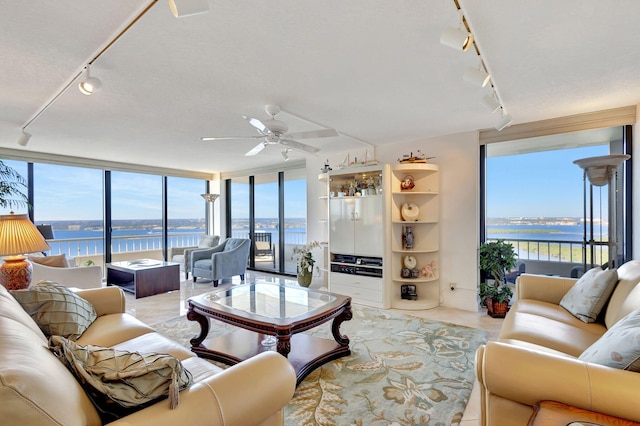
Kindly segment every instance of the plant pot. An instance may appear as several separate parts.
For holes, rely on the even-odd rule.
[[[313,273],[309,271],[306,268],[301,270],[299,269],[297,277],[298,284],[303,287],[309,287],[311,283],[313,277]]]
[[[486,298],[486,304],[489,317],[490,316],[493,318],[504,318],[509,309],[508,301],[500,302],[495,301],[491,298]]]

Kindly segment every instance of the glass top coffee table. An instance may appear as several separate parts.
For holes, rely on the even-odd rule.
[[[296,372],[298,384],[313,370],[324,363],[350,354],[348,337],[341,334],[339,329],[342,322],[350,320],[352,316],[350,297],[298,287],[292,287],[269,283],[256,283],[235,286],[189,298],[187,318],[200,324],[202,330],[199,335],[190,340],[192,351],[201,357],[208,358],[230,365],[238,363],[264,351],[275,350],[289,359]],[[210,318],[239,327],[237,331],[213,338],[207,338],[210,326]],[[332,320],[331,330],[334,340],[300,333]]]

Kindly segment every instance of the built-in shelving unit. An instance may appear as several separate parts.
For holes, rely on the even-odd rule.
[[[437,307],[440,303],[439,256],[440,224],[439,170],[437,165],[421,163],[391,165],[390,179],[391,195],[389,216],[391,220],[391,287],[390,291],[391,307],[400,309],[417,310]],[[406,231],[407,227],[411,227],[414,241],[412,248],[406,248],[403,242],[403,235]],[[402,216],[403,207],[411,212],[410,220]],[[405,260],[410,264],[415,262],[415,268],[406,268],[404,276]],[[408,190],[409,185],[402,186],[408,179],[413,181],[413,187]],[[418,276],[411,269],[418,269]],[[408,277],[407,270],[413,273]]]
[[[386,283],[388,274],[387,257],[389,252],[387,207],[388,199],[385,190],[387,186],[389,165],[375,165],[354,167],[331,171],[327,183],[329,198],[329,291],[352,297],[354,302],[381,308],[388,308],[390,304]]]

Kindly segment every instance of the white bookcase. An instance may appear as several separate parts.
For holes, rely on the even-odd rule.
[[[349,296],[357,303],[380,308],[390,308],[387,283],[389,279],[388,256],[389,252],[388,229],[388,196],[386,192],[389,176],[389,165],[370,165],[330,171],[327,181],[327,189],[329,196],[329,291]],[[365,185],[362,191],[349,190],[353,182],[374,182],[375,188]]]
[[[389,216],[391,223],[391,288],[389,289],[392,308],[412,310],[427,309],[439,306],[440,302],[439,262],[440,218],[439,169],[437,165],[422,163],[391,165],[390,187],[391,195]],[[418,277],[405,278],[402,274],[406,256],[411,256],[416,262],[415,268],[422,272]],[[407,226],[411,226],[414,237],[413,249],[406,249],[403,244],[403,233]],[[412,205],[410,220],[403,219],[402,210],[405,204]],[[411,189],[402,189],[402,182],[411,177],[415,186]],[[415,288],[415,299],[409,296]],[[418,213],[414,218],[416,206]]]

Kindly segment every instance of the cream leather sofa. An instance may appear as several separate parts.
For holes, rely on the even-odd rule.
[[[492,341],[479,348],[476,354],[476,371],[481,393],[482,424],[494,426],[507,425],[525,425],[532,414],[533,406],[541,400],[550,400],[612,416],[640,422],[640,410],[637,405],[640,392],[640,373],[622,370],[585,362],[577,359],[581,353],[624,316],[640,307],[640,261],[629,261],[618,268],[618,283],[610,299],[602,321],[588,324],[577,319],[558,304],[563,296],[577,280],[573,279],[525,274],[521,275],[516,286],[517,300],[506,316],[497,341]]]
[[[193,376],[194,384],[181,392],[178,407],[170,411],[169,402],[165,399],[109,424],[114,425],[255,425],[270,426],[283,424],[283,407],[291,398],[295,390],[296,377],[290,362],[275,352],[264,353],[227,369],[223,370],[204,360],[196,357],[187,349],[155,332],[151,328],[124,312],[125,302],[122,291],[116,287],[77,291],[80,296],[90,301],[95,307],[98,317],[76,342],[82,345],[91,344],[131,351],[169,353],[179,358]],[[0,285],[0,424],[13,425],[62,425],[66,426],[101,425],[100,417],[81,386],[66,368],[47,348],[47,340],[36,324],[5,288]]]

